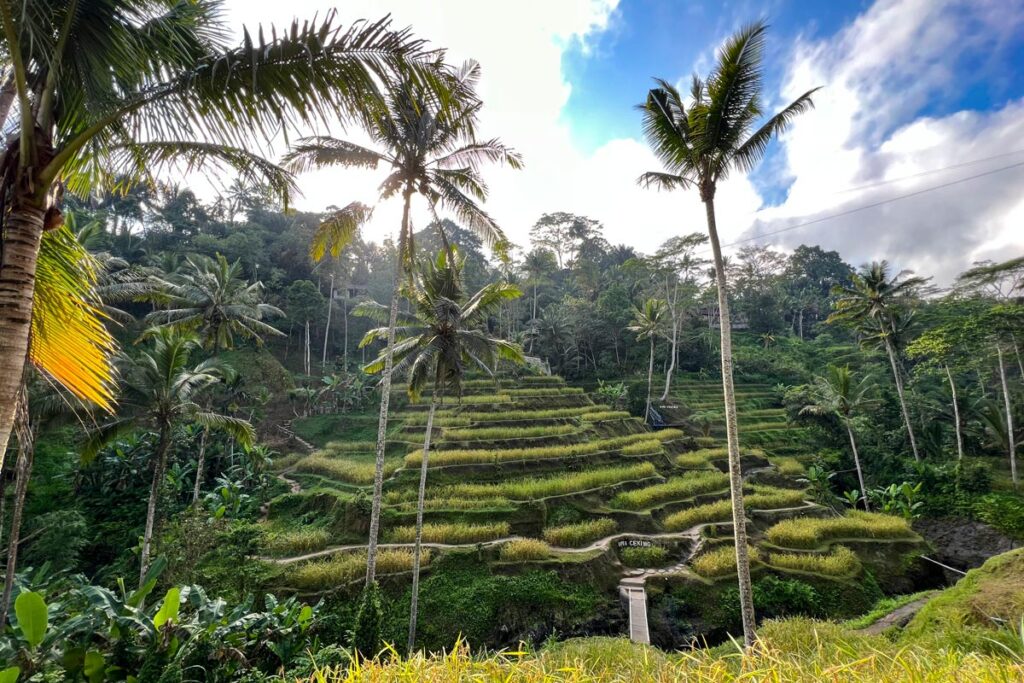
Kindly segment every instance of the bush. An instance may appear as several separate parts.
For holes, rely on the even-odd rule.
[[[767,529],[766,538],[775,545],[799,548],[816,548],[828,540],[848,538],[853,539],[898,539],[915,537],[906,520],[900,517],[850,510],[844,517],[826,518],[795,518],[782,521]]]
[[[649,547],[628,547],[624,548],[619,551],[619,558],[624,565],[631,567],[648,568],[659,567],[665,565],[669,559],[668,551],[663,546],[651,546]]]
[[[617,524],[615,520],[610,518],[602,518],[567,525],[545,528],[543,534],[544,540],[553,545],[567,547],[579,547],[584,546],[596,540],[613,534],[617,529]]]
[[[987,523],[1006,534],[1019,540],[1024,539],[1024,499],[1016,495],[1001,493],[994,493],[982,497],[974,504],[974,512],[978,519]]]
[[[440,489],[444,494],[452,497],[493,498],[497,496],[506,497],[512,500],[531,500],[572,493],[649,478],[656,474],[656,469],[652,463],[646,462],[634,465],[590,470],[581,472],[487,484],[458,484]]]
[[[736,573],[735,547],[731,544],[726,544],[705,552],[694,559],[692,563],[692,569],[701,576],[712,578],[717,578]],[[761,563],[761,554],[757,548],[748,546],[748,552],[751,565]]]
[[[809,553],[771,553],[766,562],[775,569],[793,570],[819,574],[834,577],[846,577],[858,574],[861,569],[861,563],[856,553],[844,546],[837,546],[831,553],[824,555]]]
[[[363,590],[351,637],[352,647],[363,657],[369,659],[375,658],[381,647],[382,606],[379,586],[375,580]]]
[[[424,543],[461,544],[468,544],[497,539],[509,535],[510,531],[508,522],[485,524],[444,523],[424,524],[422,530],[422,539]],[[393,528],[386,535],[390,543],[411,543],[415,541],[416,526],[410,525]]]
[[[499,556],[502,561],[515,562],[519,562],[546,559],[551,556],[551,548],[546,542],[535,539],[524,538],[510,541],[502,544],[499,552]]]
[[[631,510],[639,510],[670,501],[687,499],[699,494],[717,491],[728,486],[728,475],[715,471],[697,471],[674,477],[663,483],[618,494],[610,503],[612,507]]]

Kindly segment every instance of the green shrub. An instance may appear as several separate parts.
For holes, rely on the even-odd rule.
[[[545,528],[543,534],[544,540],[553,545],[567,547],[579,547],[584,546],[596,540],[613,534],[617,529],[617,524],[615,520],[610,518],[600,518],[567,525]]]
[[[653,463],[645,462],[633,465],[590,470],[582,472],[516,480],[490,484],[457,484],[441,489],[444,494],[451,497],[492,498],[497,496],[506,497],[512,500],[530,500],[578,492],[651,477],[657,473]]]
[[[915,537],[906,520],[900,517],[850,510],[844,517],[824,518],[797,518],[784,520],[767,529],[766,536],[771,543],[779,546],[801,548],[815,548],[832,539],[898,539]]]
[[[518,562],[539,560],[548,558],[551,554],[551,548],[546,542],[535,539],[524,538],[522,539],[516,539],[502,544],[499,552],[499,556],[502,561],[513,562]]]
[[[974,511],[977,518],[991,525],[997,529],[1019,540],[1024,538],[1024,499],[1017,495],[1002,493],[994,493],[983,496],[974,504]]]
[[[509,535],[510,530],[507,522],[484,524],[444,523],[423,524],[422,539],[424,543],[461,544],[468,544],[496,539]],[[393,528],[386,535],[390,543],[411,543],[415,541],[416,528],[412,525]]]
[[[694,559],[692,563],[692,569],[700,575],[709,578],[716,578],[734,574],[736,570],[735,547],[730,543],[705,552]],[[761,554],[757,548],[748,546],[748,553],[751,566],[761,562]]]
[[[663,566],[668,562],[669,558],[668,550],[661,546],[651,546],[649,547],[628,547],[624,548],[619,551],[619,558],[624,565],[631,567],[650,568]]]
[[[375,581],[363,589],[351,637],[352,647],[363,657],[369,659],[375,658],[381,647],[382,606],[379,585]]]
[[[767,559],[767,563],[773,568],[814,573],[834,577],[843,577],[850,576],[860,573],[861,563],[856,553],[844,546],[836,546],[830,554],[798,553],[771,553]]]
[[[610,503],[612,507],[631,510],[639,510],[670,501],[687,499],[696,495],[720,490],[728,485],[728,475],[715,471],[696,471],[672,478],[663,483],[638,489],[623,492],[614,497]]]

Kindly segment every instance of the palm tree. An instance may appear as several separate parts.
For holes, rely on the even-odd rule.
[[[732,170],[750,171],[761,160],[772,140],[787,128],[796,116],[812,107],[812,90],[802,95],[754,130],[753,126],[762,115],[762,62],[766,25],[761,21],[743,28],[727,40],[719,52],[716,65],[707,80],[693,76],[689,102],[685,103],[677,89],[665,80],[657,80],[658,87],[651,90],[641,107],[645,137],[664,166],[664,172],[646,172],[639,181],[643,186],[667,189],[697,189],[705,208],[708,231],[713,253],[718,295],[723,389],[725,406],[733,515],[744,639],[747,646],[753,645],[755,624],[743,508],[738,433],[732,372],[731,330],[725,270],[716,222],[714,200],[718,182],[725,179]]]
[[[557,270],[557,264],[553,252],[546,249],[536,248],[527,253],[523,261],[522,267],[527,277],[526,283],[532,286],[532,309],[531,320],[537,320],[538,292],[539,286],[549,283],[549,274]]]
[[[831,290],[836,299],[833,313],[828,317],[827,322],[845,322],[853,324],[862,335],[865,342],[875,342],[884,347],[888,356],[896,387],[902,413],[913,455],[917,462],[920,458],[906,401],[901,369],[898,358],[900,333],[907,321],[904,309],[920,287],[927,282],[923,277],[906,277],[906,271],[889,278],[888,262],[883,260],[863,267],[861,272],[851,276],[851,286],[837,285]]]
[[[262,344],[263,335],[283,335],[276,328],[264,322],[264,317],[284,317],[283,311],[261,301],[262,286],[260,282],[248,283],[242,276],[242,267],[239,260],[229,264],[225,257],[217,253],[216,259],[200,255],[187,258],[185,268],[173,278],[155,280],[158,293],[153,297],[167,307],[149,314],[145,320],[154,329],[171,328],[197,332],[204,348],[212,350],[215,358],[219,356],[219,351],[233,348],[236,337]],[[209,429],[204,427],[200,440],[193,493],[193,504],[198,504],[201,485],[204,480],[205,458]]]
[[[812,390],[812,403],[801,407],[800,414],[821,415],[835,415],[842,421],[847,431],[859,483],[861,496],[866,510],[869,509],[866,487],[852,424],[854,414],[867,410],[877,402],[868,397],[876,386],[870,375],[864,376],[859,382],[855,381],[849,366],[840,367],[829,365],[825,375],[815,378]]]
[[[407,373],[409,396],[416,401],[431,382],[431,399],[422,454],[417,508],[408,650],[412,652],[416,636],[420,562],[425,493],[434,416],[446,393],[461,397],[461,382],[467,367],[476,367],[493,376],[498,360],[524,363],[522,349],[516,344],[490,336],[487,331],[488,318],[499,311],[504,302],[520,298],[521,292],[516,286],[505,283],[489,284],[468,298],[462,291],[461,273],[464,261],[457,253],[441,250],[433,262],[428,262],[419,277],[416,290],[408,292],[413,304],[413,314],[401,322],[393,352],[395,373]],[[384,321],[389,311],[379,304],[363,303],[356,310],[356,315],[369,315]],[[389,328],[378,328],[367,333],[361,345],[388,337]],[[387,350],[365,368],[368,373],[379,373],[385,369]]]
[[[657,336],[661,333],[667,309],[666,301],[651,298],[646,300],[642,308],[635,308],[633,323],[626,328],[630,331],[636,333],[638,342],[649,338],[650,346],[650,356],[647,383],[647,395],[645,411],[645,421],[650,419],[654,361],[655,341]]]
[[[264,180],[285,198],[294,190],[290,174],[248,150],[277,136],[285,128],[351,117],[379,95],[378,82],[400,68],[412,70],[431,83],[441,56],[405,31],[392,32],[387,21],[359,22],[342,31],[332,14],[273,35],[269,42],[246,32],[240,47],[230,48],[221,21],[223,0],[183,4],[152,0],[18,2],[0,0],[0,50],[8,61],[14,94],[0,103],[0,124],[11,133],[5,137],[0,192],[4,208],[0,217],[0,465],[10,436],[17,396],[27,353],[43,235],[62,224],[61,204],[65,191],[83,196],[95,190],[129,187],[175,163],[191,170],[206,163],[237,168],[245,180]],[[101,344],[102,363],[86,372],[85,398],[111,404],[105,389],[111,371]]]
[[[223,373],[216,359],[208,359],[193,365],[189,358],[199,345],[196,335],[168,329],[156,329],[145,335],[152,339],[152,347],[133,358],[125,357],[121,359],[122,390],[121,415],[104,425],[88,439],[83,450],[83,460],[90,461],[102,447],[118,435],[130,430],[147,429],[156,433],[157,441],[152,466],[153,470],[140,563],[140,586],[148,568],[154,525],[174,427],[184,421],[192,421],[206,428],[224,430],[246,447],[255,443],[255,431],[248,421],[212,412],[200,405],[198,401],[204,392],[222,379]]]
[[[474,94],[480,66],[470,61],[461,68],[444,73],[447,97],[440,98],[414,78],[391,79],[389,96],[369,116],[365,125],[376,147],[370,148],[340,139],[323,137],[302,139],[286,157],[287,166],[295,171],[334,166],[353,168],[375,168],[384,164],[392,169],[379,187],[381,201],[400,195],[404,206],[398,233],[394,279],[382,377],[374,486],[367,559],[367,586],[373,582],[375,574],[393,357],[394,332],[397,322],[400,282],[404,274],[411,276],[414,260],[413,229],[411,219],[411,199],[416,193],[426,198],[444,246],[449,244],[435,210],[439,207],[451,211],[502,256],[507,249],[507,241],[498,224],[477,204],[487,198],[487,188],[478,170],[484,162],[504,163],[515,169],[522,167],[519,155],[496,139],[477,141],[474,127],[481,103]],[[368,217],[369,209],[358,204],[351,204],[326,218],[314,238],[312,253],[317,260],[329,251],[336,256],[354,237],[360,223]]]

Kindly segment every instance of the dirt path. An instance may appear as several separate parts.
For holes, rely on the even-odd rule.
[[[866,628],[860,629],[856,632],[868,635],[878,635],[893,627],[904,627],[916,614],[934,595],[930,594],[900,607],[887,614]]]

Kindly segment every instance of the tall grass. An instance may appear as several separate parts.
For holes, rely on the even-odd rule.
[[[496,496],[483,498],[447,497],[429,497],[424,502],[424,509],[428,511],[460,511],[494,509],[513,509],[513,503],[506,498]],[[416,510],[417,494],[415,488],[402,491],[392,491],[385,494],[384,501],[385,505],[404,511]]]
[[[330,458],[318,452],[299,460],[293,468],[297,472],[319,475],[342,482],[359,485],[368,485],[373,483],[374,478],[375,466],[374,462],[355,462]],[[391,476],[399,465],[394,462],[385,462],[385,476]]]
[[[512,500],[530,500],[579,492],[631,481],[641,480],[656,475],[656,469],[651,462],[642,462],[634,465],[596,469],[575,473],[560,474],[544,477],[518,479],[504,482],[484,484],[457,484],[440,489],[443,496],[454,497],[484,498],[505,497]]]
[[[632,418],[632,415],[627,411],[605,410],[586,413],[581,416],[584,421],[589,422],[595,422],[616,420]]]
[[[543,532],[544,540],[553,545],[565,547],[580,547],[615,533],[618,525],[614,519],[608,518],[600,518],[572,524],[545,528]]]
[[[789,456],[787,457],[778,457],[772,458],[770,462],[778,469],[779,473],[788,476],[798,476],[805,473],[805,467],[797,458]]]
[[[680,476],[671,478],[663,483],[620,493],[611,500],[610,505],[615,508],[631,510],[638,510],[651,507],[669,501],[687,499],[699,494],[718,491],[728,486],[728,476],[716,470],[690,472]]]
[[[510,389],[504,391],[514,397],[522,397],[526,398],[555,396],[564,395],[576,395],[583,394],[584,390],[580,387],[561,386],[549,388],[545,387],[541,388],[532,388]]]
[[[320,550],[328,546],[332,537],[326,529],[307,527],[301,529],[289,530],[271,534],[264,543],[265,550],[272,556],[282,556],[297,555]]]
[[[652,438],[628,444],[621,449],[621,454],[625,456],[650,455],[658,454],[664,452],[661,441]]]
[[[444,429],[443,438],[448,441],[470,441],[479,440],[483,441],[516,439],[566,435],[573,433],[578,429],[573,425],[569,424],[522,427],[498,427],[459,429]]]
[[[536,539],[524,538],[510,541],[502,544],[499,551],[500,560],[508,562],[518,562],[539,560],[548,558],[551,554],[551,549],[547,543]]]
[[[443,523],[423,524],[422,537],[424,543],[457,544],[468,544],[498,539],[509,535],[510,531],[508,522],[498,522],[485,524]],[[387,541],[393,543],[411,543],[415,541],[415,526],[410,525],[393,528],[386,533]]]
[[[735,547],[731,544],[725,544],[703,553],[694,559],[691,564],[692,569],[700,575],[709,578],[717,578],[736,573]],[[748,546],[748,553],[751,564],[761,563],[761,553],[756,547]]]
[[[889,515],[859,511],[848,511],[845,517],[827,518],[797,518],[784,520],[767,529],[766,536],[769,541],[777,546],[800,548],[815,548],[832,539],[894,539],[915,538],[914,533],[905,519]]]
[[[636,567],[651,568],[663,566],[668,563],[669,559],[668,551],[664,547],[658,546],[652,546],[648,547],[626,547],[619,551],[619,557],[621,562],[628,567]]]
[[[342,584],[359,580],[365,576],[367,559],[365,551],[355,553],[339,553],[327,559],[306,562],[288,571],[287,580],[290,585],[301,590],[322,590],[335,588]],[[413,559],[412,551],[404,549],[382,549],[377,555],[377,571],[379,575],[397,573],[411,570]],[[424,551],[421,556],[421,564],[428,565],[431,558],[430,551]]]
[[[454,411],[441,413],[435,417],[435,421],[441,420],[440,424],[447,426],[449,420],[457,420],[464,424],[470,424],[474,422],[504,422],[571,418],[577,417],[593,412],[606,411],[610,408],[606,405],[591,405],[575,407],[531,410],[525,409],[479,412],[470,411],[458,412]],[[420,425],[425,425],[427,420],[427,413],[423,412],[408,413],[405,417],[407,424],[415,426]]]
[[[725,499],[684,509],[666,516],[662,522],[666,530],[673,532],[686,530],[700,524],[731,521],[732,517],[731,500]]]
[[[767,559],[767,563],[774,568],[807,572],[825,575],[832,577],[846,577],[859,574],[861,567],[861,563],[857,555],[850,549],[844,546],[836,546],[830,554],[796,553],[771,553]]]
[[[804,490],[787,489],[761,485],[753,485],[751,493],[743,495],[747,509],[766,510],[801,506],[805,501],[805,494]]]

